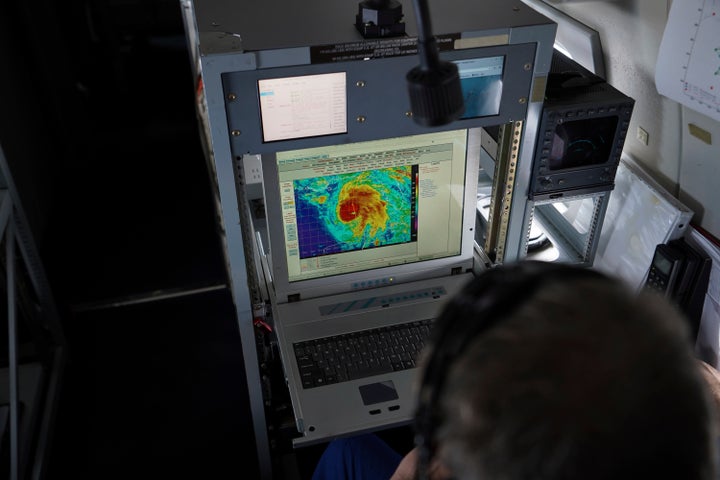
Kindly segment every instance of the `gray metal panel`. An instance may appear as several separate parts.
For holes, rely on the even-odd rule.
[[[521,259],[527,251],[527,240],[532,218],[532,211],[528,206],[528,198],[536,135],[542,108],[542,104],[531,104],[527,115],[520,146],[520,151],[516,169],[515,194],[512,201],[503,262],[509,262]]]
[[[518,44],[531,42],[537,44],[537,51],[535,59],[534,70],[534,75],[544,75],[549,73],[552,61],[553,48],[557,25],[552,23],[540,26],[526,27],[519,27],[512,30],[509,43],[514,44]]]
[[[533,43],[518,44],[444,52],[442,57],[447,60],[489,57],[502,55],[506,57],[503,78],[503,92],[499,115],[460,120],[432,130],[416,124],[407,114],[410,109],[405,78],[406,73],[418,63],[415,56],[394,57],[361,61],[328,63],[262,70],[226,73],[223,80],[230,127],[237,135],[231,138],[234,155],[265,153],[426,133],[430,131],[449,130],[500,124],[525,117],[533,72],[525,67],[533,64],[536,47]],[[257,88],[257,79],[337,72],[347,72],[348,122],[348,133],[337,135],[263,143]],[[355,121],[362,115],[363,122]],[[362,81],[362,87],[356,86]]]
[[[310,52],[309,48],[303,47],[299,47],[297,48],[257,52],[257,64],[258,68],[271,68],[292,65],[303,65],[311,63]]]
[[[259,371],[252,310],[241,227],[235,178],[236,174],[230,150],[229,135],[225,118],[221,76],[223,72],[240,70],[254,67],[254,57],[240,54],[222,55],[202,58],[203,79],[212,141],[212,154],[214,161],[218,187],[222,208],[222,220],[225,233],[226,257],[229,262],[229,275],[232,293],[236,309],[242,347],[254,431],[261,478],[271,478],[272,469],[261,382]]]
[[[358,0],[306,0],[301,2],[284,0],[266,0],[262,2],[253,2],[245,0],[195,0],[198,32],[207,32],[239,34],[245,51],[254,51],[362,41],[362,37],[354,27],[355,17],[358,11]],[[500,27],[511,28],[520,26],[546,24],[550,21],[519,0],[486,0],[482,2],[474,0],[429,0],[434,34],[442,34],[481,31]],[[408,36],[417,36],[417,30],[412,2],[406,0],[403,4],[404,19]]]
[[[592,72],[603,78],[606,77],[604,60],[600,37],[598,32],[558,9],[540,0],[522,0],[527,4],[531,6],[539,12],[558,23],[556,42],[568,51],[573,59]]]
[[[538,129],[543,105],[542,101],[534,101],[529,104],[525,121],[516,171],[515,192],[511,207],[507,236],[507,241],[504,252],[504,261],[508,262],[521,259],[527,253],[527,240],[532,218],[532,207],[528,202],[533,160]],[[511,43],[517,42],[536,41],[537,45],[534,68],[533,89],[537,82],[544,82],[551,66],[556,24],[551,24],[539,27],[515,29],[511,37]]]
[[[197,34],[197,28],[195,24],[195,20],[193,4],[192,0],[180,0],[181,13],[183,20],[183,24],[191,62],[191,67],[194,75],[198,74],[197,68],[199,67],[199,42]]]

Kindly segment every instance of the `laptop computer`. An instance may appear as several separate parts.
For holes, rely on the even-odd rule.
[[[478,129],[436,132],[397,138],[280,152],[264,157],[264,188],[270,250],[268,255],[272,287],[271,303],[280,352],[300,436],[293,443],[303,445],[338,437],[408,423],[415,409],[413,385],[417,369],[411,368],[341,381],[313,383],[303,376],[301,355],[314,339],[329,337],[339,339],[341,335],[411,322],[418,327],[437,317],[444,303],[464,286],[472,276],[475,215],[480,134]]]

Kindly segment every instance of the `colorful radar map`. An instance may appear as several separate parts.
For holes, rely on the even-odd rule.
[[[300,258],[307,258],[409,242],[415,238],[414,174],[412,165],[390,168],[294,180]]]

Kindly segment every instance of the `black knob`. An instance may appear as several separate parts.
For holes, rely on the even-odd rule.
[[[462,93],[458,69],[454,63],[441,61],[432,69],[424,69],[418,66],[409,71],[406,76],[413,119],[418,123],[425,126],[434,126],[447,124],[459,118],[464,112],[464,101]]]

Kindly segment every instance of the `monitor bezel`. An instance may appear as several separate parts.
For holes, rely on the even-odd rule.
[[[222,73],[223,90],[226,98],[233,98],[226,102],[227,125],[231,147],[234,156],[246,154],[266,154],[274,152],[421,134],[428,132],[427,127],[417,124],[412,118],[406,80],[406,73],[418,64],[417,55],[384,58],[373,58],[366,61],[343,61]],[[260,111],[257,81],[261,79],[319,74],[333,72],[347,72],[347,133],[269,142],[264,141],[259,120]],[[503,87],[498,115],[460,119],[449,125],[433,127],[433,131],[464,129],[508,123],[525,117],[529,104],[537,100],[532,89],[536,48],[534,43],[516,44],[470,48],[441,52],[441,58],[448,61],[503,56]]]
[[[268,221],[268,232],[270,243],[270,258],[273,290],[278,303],[342,293],[385,285],[404,283],[416,280],[439,277],[469,270],[473,265],[475,213],[480,136],[479,129],[466,130],[466,140],[463,193],[462,222],[459,254],[435,259],[362,271],[356,271],[318,278],[307,279],[290,282],[288,276],[288,266],[285,251],[285,234],[281,219],[282,209],[280,203],[280,183],[278,178],[277,157],[275,153],[263,155],[265,200],[265,205]]]

